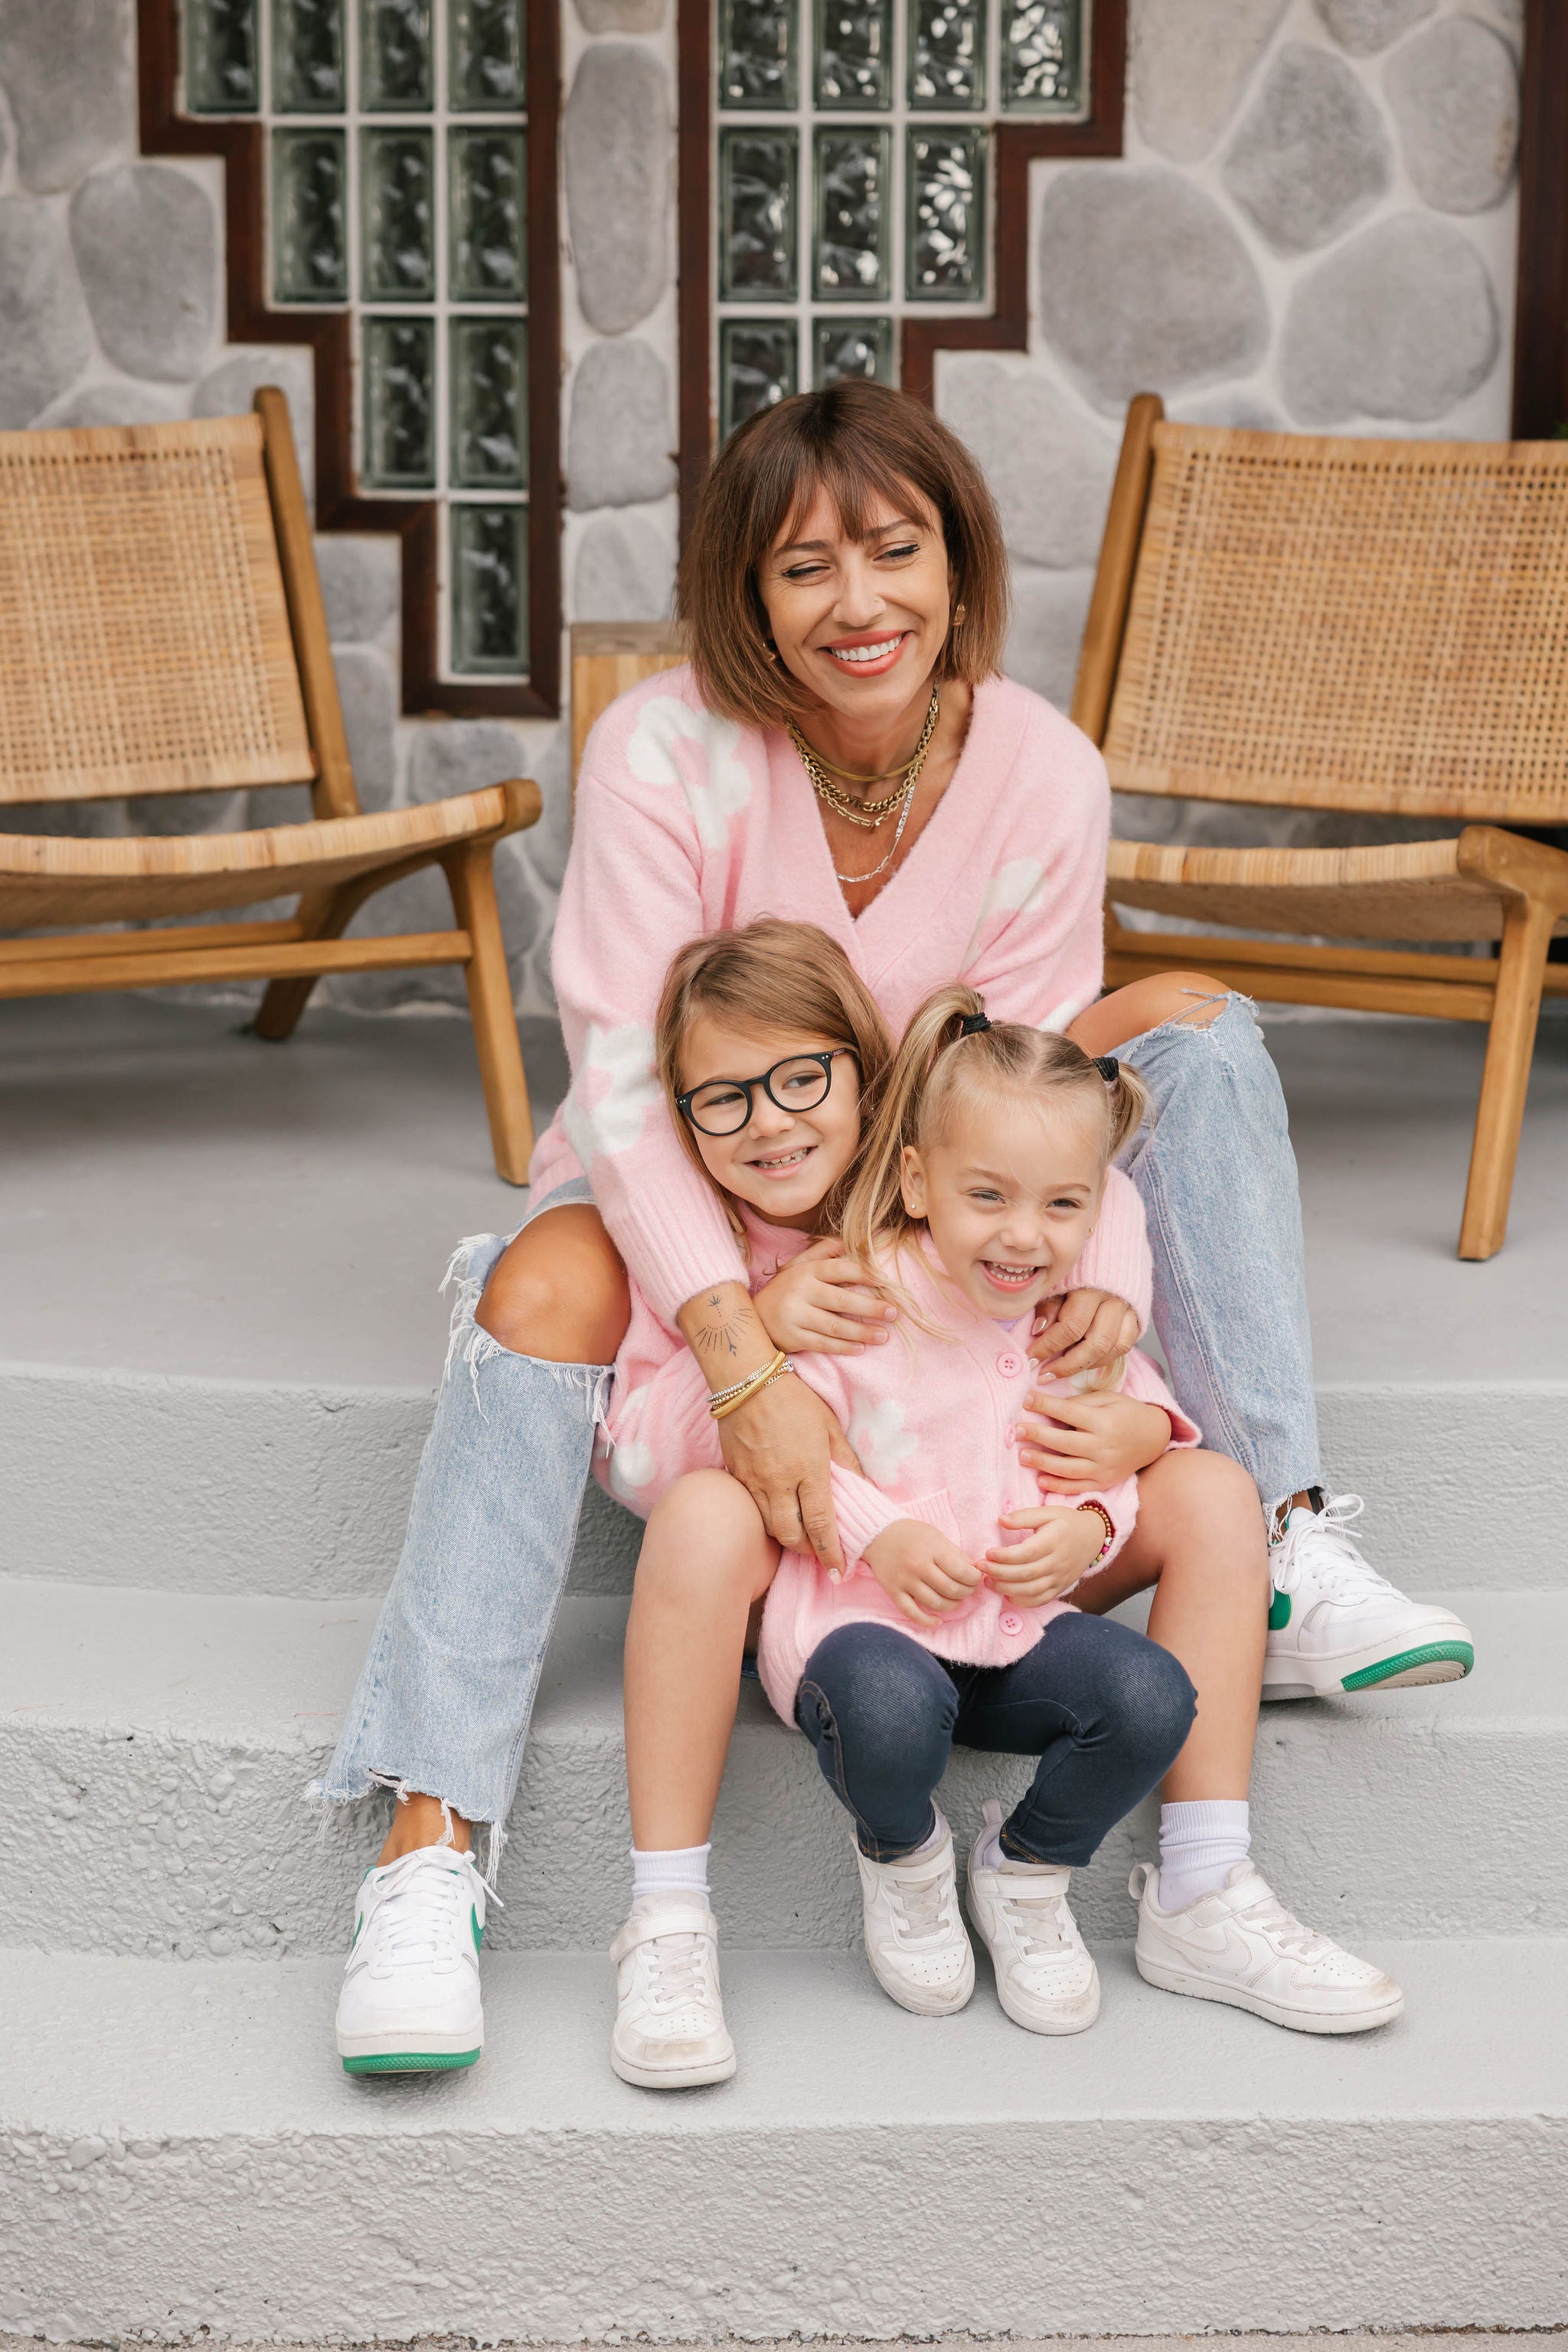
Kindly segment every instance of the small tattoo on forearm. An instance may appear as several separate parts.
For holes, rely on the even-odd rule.
[[[739,1343],[745,1331],[745,1318],[742,1309],[726,1310],[721,1297],[715,1292],[703,1302],[712,1319],[697,1325],[691,1335],[692,1343],[701,1353],[715,1354],[723,1352],[733,1358],[739,1353]]]

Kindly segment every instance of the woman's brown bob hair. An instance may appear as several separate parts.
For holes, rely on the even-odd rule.
[[[951,629],[934,675],[976,684],[998,672],[1008,624],[1008,564],[996,507],[980,467],[966,447],[924,404],[894,389],[860,379],[845,379],[822,389],[792,396],[750,418],[720,449],[704,481],[678,583],[677,614],[689,625],[693,669],[705,703],[715,713],[753,727],[779,726],[811,710],[814,698],[773,653],[757,577],[762,561],[821,489],[828,492],[850,537],[863,539],[875,497],[903,503],[910,490],[941,520],[952,578],[953,609],[963,606],[963,621]]]
[[[733,1202],[705,1168],[691,1127],[678,1109],[677,1097],[684,1090],[680,1066],[681,1046],[693,1018],[705,1013],[743,1029],[795,1031],[852,1050],[860,1076],[860,1129],[863,1141],[875,1118],[892,1055],[892,1043],[879,1008],[839,945],[818,927],[766,917],[744,927],[690,940],[678,952],[668,971],[655,1020],[655,1061],[670,1114],[690,1159],[717,1192],[736,1234],[744,1239],[744,1228]],[[822,1204],[820,1232],[835,1233],[840,1203],[853,1175],[853,1165]]]

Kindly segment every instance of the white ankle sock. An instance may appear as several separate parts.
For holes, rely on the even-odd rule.
[[[1214,1800],[1165,1804],[1161,1807],[1159,1907],[1165,1911],[1181,1909],[1202,1895],[1222,1889],[1234,1864],[1249,1858],[1249,1809],[1247,1801]]]
[[[710,1843],[687,1849],[640,1851],[634,1846],[630,1851],[634,1872],[632,1899],[634,1906],[640,1897],[673,1891],[689,1891],[707,1896],[709,1890],[708,1866]]]
[[[914,1849],[898,1858],[900,1862],[910,1862],[928,1858],[938,1849],[945,1832],[945,1826],[939,1814],[933,1821],[932,1827],[926,1840]]]

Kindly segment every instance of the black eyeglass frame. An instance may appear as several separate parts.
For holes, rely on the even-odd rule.
[[[721,1077],[705,1081],[701,1085],[676,1097],[677,1108],[692,1129],[719,1139],[742,1132],[751,1122],[754,1110],[754,1090],[760,1087],[775,1107],[789,1113],[797,1107],[781,1102],[770,1083],[778,1070],[809,1060],[821,1064],[826,1080],[822,1095],[804,1108],[816,1109],[830,1092],[833,1076],[832,1064],[840,1055],[847,1055],[860,1064],[855,1048],[842,1047],[821,1051],[809,1050],[784,1056],[765,1072],[748,1079]],[[743,1118],[733,1127],[719,1130],[705,1129],[691,1109],[696,1096],[715,1086],[731,1087],[746,1092],[746,1110]]]

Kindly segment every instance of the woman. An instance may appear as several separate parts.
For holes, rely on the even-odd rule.
[[[1323,1689],[1458,1643],[1457,1620],[1398,1596],[1363,1562],[1321,1496],[1295,1172],[1279,1087],[1246,1003],[1201,973],[1173,972],[1101,997],[1100,912],[1110,796],[1099,752],[1047,703],[997,675],[1006,626],[1006,559],[994,508],[974,460],[924,406],[883,387],[851,381],[781,403],[731,436],[708,476],[680,580],[693,661],[622,698],[585,748],[553,955],[573,1090],[533,1159],[531,1215],[518,1236],[477,1245],[400,1566],[321,1796],[342,1802],[386,1784],[400,1795],[381,1861],[362,1889],[338,2024],[344,2063],[376,2067],[471,2063],[482,2042],[477,1958],[485,1886],[468,1853],[470,1823],[489,1823],[492,1880],[540,1669],[569,1561],[596,1419],[628,1312],[627,1270],[682,1331],[718,1391],[772,1358],[723,1213],[671,1133],[653,1071],[652,1018],[666,967],[688,938],[768,913],[819,924],[844,945],[896,1033],[931,988],[960,977],[981,991],[994,1017],[1069,1030],[1091,1055],[1123,1054],[1152,1090],[1159,1120],[1124,1160],[1145,1203],[1155,1257],[1154,1316],[1178,1391],[1211,1437],[1255,1477],[1275,1535],[1274,1686]],[[803,1381],[777,1380],[721,1422],[725,1463],[754,1496],[772,1537],[841,1566],[827,1465],[855,1460],[829,1410]],[[1070,1295],[1030,1351],[1061,1374],[1095,1368],[1132,1346],[1138,1319],[1109,1282]],[[1070,1477],[1076,1433],[1069,1425],[1031,1466]],[[877,1307],[847,1286],[840,1337]]]

